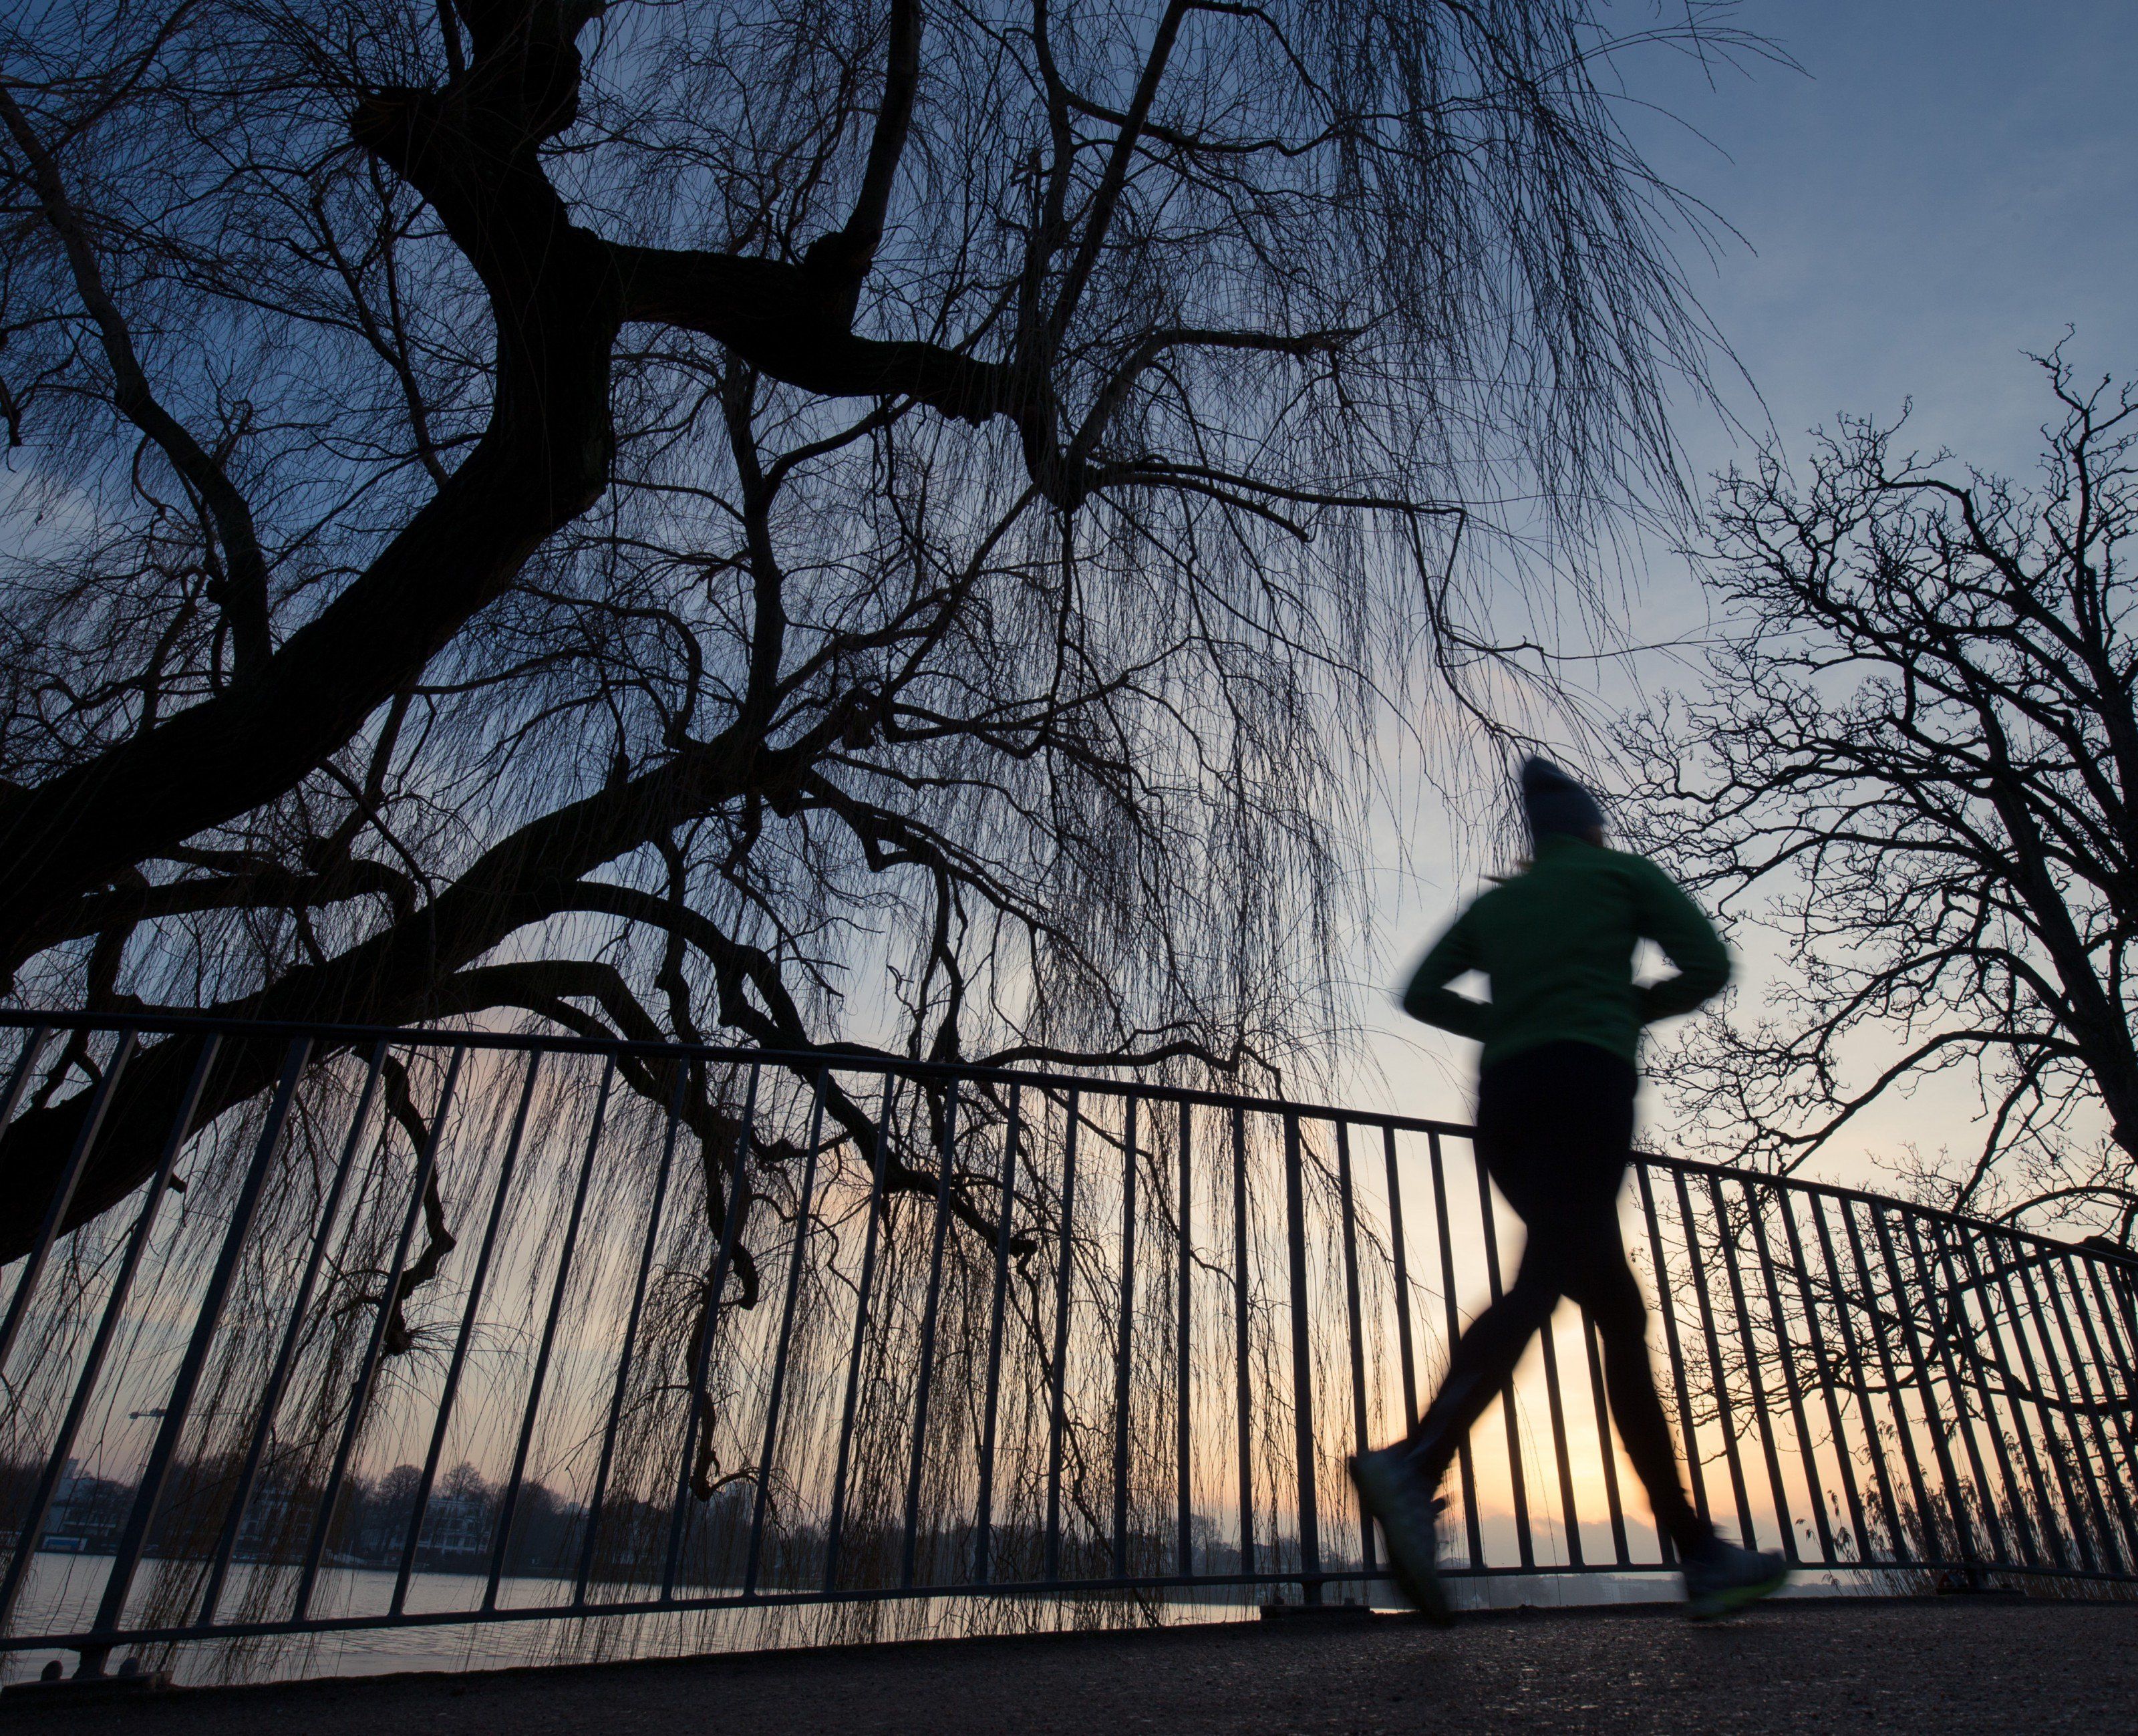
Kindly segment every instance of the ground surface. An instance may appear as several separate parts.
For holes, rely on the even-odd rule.
[[[2138,1604],[1970,1603],[1796,1602],[1700,1628],[1661,1608],[1476,1617],[1445,1633],[1403,1617],[1310,1626],[1294,1621],[1110,1635],[946,1641],[583,1667],[177,1691],[123,1704],[52,1705],[11,1695],[4,1722],[27,1731],[158,1736],[564,1736],[737,1731],[763,1736],[911,1731],[1121,1736],[1126,1732],[2128,1732],[2138,1730]]]

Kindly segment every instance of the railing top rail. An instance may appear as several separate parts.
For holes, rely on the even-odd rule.
[[[217,1034],[290,1040],[298,1038],[351,1047],[382,1042],[518,1052],[569,1053],[890,1073],[911,1078],[982,1081],[1047,1090],[1135,1096],[1142,1099],[1465,1138],[1475,1131],[1468,1123],[1296,1099],[1110,1078],[1101,1073],[915,1059],[854,1044],[797,1050],[536,1033],[233,1018],[167,1008],[101,1012],[0,1009],[0,1028]],[[1813,1178],[1743,1169],[1650,1150],[1639,1150],[1641,1160],[1669,1171],[1858,1203],[2034,1245],[2048,1252],[2082,1254],[2138,1269],[2138,1255],[2089,1243],[2073,1242],[1997,1221]]]

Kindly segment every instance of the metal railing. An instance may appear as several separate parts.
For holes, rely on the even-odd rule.
[[[910,1598],[1351,1599],[1379,1577],[1375,1542],[1343,1474],[1348,1453],[1403,1433],[1467,1315],[1502,1288],[1513,1231],[1458,1125],[1103,1078],[920,1064],[857,1054],[775,1054],[472,1031],[409,1032],[12,1015],[0,1161],[7,1308],[0,1321],[0,1648],[76,1649],[93,1674],[115,1648],[389,1626]],[[2133,1477],[2138,1272],[2126,1258],[1851,1191],[1651,1156],[1637,1164],[1624,1216],[1697,1507],[1744,1539],[1857,1586],[1916,1575],[2138,1582]],[[1613,1441],[1596,1333],[1569,1305],[1458,1459],[1445,1534],[1454,1575],[1652,1573],[1672,1567]]]

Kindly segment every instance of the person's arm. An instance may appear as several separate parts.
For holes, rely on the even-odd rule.
[[[1717,932],[1697,905],[1661,869],[1641,857],[1633,856],[1642,936],[1655,941],[1676,968],[1677,975],[1640,989],[1640,1012],[1643,1024],[1693,1010],[1721,990],[1730,979],[1729,953]]]
[[[1486,1039],[1490,1006],[1447,990],[1445,985],[1480,966],[1480,957],[1475,926],[1467,910],[1426,954],[1399,999],[1403,1010],[1417,1020],[1479,1041]]]

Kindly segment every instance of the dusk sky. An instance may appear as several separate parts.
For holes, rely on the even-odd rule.
[[[1655,107],[1628,122],[1657,169],[1726,223],[1713,262],[1686,251],[1687,276],[1750,378],[1718,380],[1734,413],[1756,430],[1768,420],[1793,457],[1809,450],[1808,430],[1843,412],[1891,418],[1911,399],[1918,444],[2017,475],[2031,473],[2046,401],[2024,351],[2046,351],[2063,336],[2082,376],[2138,374],[2138,107],[2130,100],[2131,68],[2138,66],[2138,7],[2124,0],[1752,0],[1739,22],[1774,39],[1804,70],[1754,62],[1744,72],[1654,54],[1628,64],[1628,94]],[[1418,800],[1413,875],[1387,874],[1359,997],[1388,1098],[1417,1113],[1466,1115],[1472,1047],[1403,1021],[1387,991],[1472,884],[1447,865],[1462,844],[1447,807],[1428,791]],[[1966,1102],[1901,1103],[1821,1166],[1828,1173],[1864,1175],[1899,1137],[1965,1142]],[[1658,554],[1643,573],[1637,630],[1643,638],[1696,631],[1706,608],[1680,562]],[[1679,430],[1701,475],[1750,453],[1716,415],[1688,407]],[[1666,685],[1687,677],[1652,658],[1642,679]],[[1740,980],[1756,994],[1760,961],[1751,957]]]

